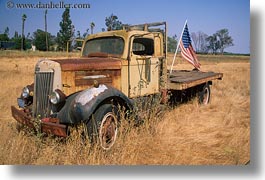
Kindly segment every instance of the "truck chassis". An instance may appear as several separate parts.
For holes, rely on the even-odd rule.
[[[34,83],[23,88],[21,95],[18,99],[18,104],[19,108],[11,106],[12,115],[16,121],[33,129],[46,133],[64,137],[68,136],[68,127],[84,123],[87,128],[88,135],[93,139],[95,135],[99,138],[100,144],[103,149],[109,149],[114,145],[117,135],[120,118],[118,107],[121,106],[125,111],[130,112],[134,109],[136,99],[143,97],[161,94],[161,104],[166,104],[172,99],[177,99],[179,92],[189,91],[198,96],[200,104],[208,104],[210,100],[210,86],[213,80],[222,80],[223,73],[207,72],[203,72],[196,70],[174,70],[170,75],[167,69],[167,27],[166,22],[160,22],[130,26],[126,26],[123,30],[106,32],[91,35],[84,41],[82,49],[82,57],[77,59],[52,60],[42,59],[36,64]],[[157,26],[162,28],[152,28]],[[167,96],[171,93],[171,97]]]

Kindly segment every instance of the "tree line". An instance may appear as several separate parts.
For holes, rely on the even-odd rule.
[[[212,35],[208,35],[200,31],[196,32],[198,33],[193,32],[192,31],[191,36],[194,48],[197,53],[206,54],[223,54],[225,49],[229,47],[234,45],[232,37],[229,34],[229,30],[225,28],[217,31]],[[174,37],[168,37],[168,51],[171,52],[175,52],[175,51],[177,47],[178,40],[176,35],[172,36]]]
[[[13,49],[20,49],[22,50],[31,49],[33,44],[38,50],[45,51],[63,51],[75,49],[82,46],[81,40],[87,36],[94,33],[94,27],[97,25],[93,22],[91,22],[85,32],[81,33],[79,30],[75,31],[75,27],[72,23],[70,15],[70,9],[66,8],[63,13],[61,22],[59,23],[60,29],[56,36],[48,32],[47,23],[47,16],[48,12],[46,9],[44,12],[44,30],[38,28],[31,36],[29,32],[25,37],[24,33],[25,23],[27,19],[26,13],[22,15],[22,27],[21,36],[16,30],[13,37],[9,39],[9,28],[7,27],[5,28],[4,33],[0,34],[0,42],[5,42],[7,47],[9,46]],[[194,48],[197,53],[211,53],[215,54],[219,53],[223,54],[225,49],[226,48],[234,45],[233,40],[229,33],[228,29],[222,29],[217,31],[212,35],[208,35],[200,31],[196,33],[192,32],[191,37],[193,41]],[[101,32],[105,31],[116,30],[122,29],[123,26],[129,24],[124,24],[120,21],[116,15],[112,14],[110,16],[105,18],[106,29],[102,27]],[[168,37],[168,52],[175,52],[177,46],[178,40],[177,36],[173,35],[172,37]],[[6,47],[4,46],[0,44],[2,49]]]

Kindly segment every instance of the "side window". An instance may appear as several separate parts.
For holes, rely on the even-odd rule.
[[[154,41],[153,39],[145,38],[135,38],[133,42],[133,53],[136,55],[153,55],[154,53]]]

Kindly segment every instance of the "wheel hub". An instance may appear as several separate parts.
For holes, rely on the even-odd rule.
[[[116,116],[113,113],[109,112],[111,113],[107,113],[103,118],[100,128],[99,136],[100,140],[100,143],[103,149],[110,149],[113,145],[116,139],[117,133],[117,120]]]

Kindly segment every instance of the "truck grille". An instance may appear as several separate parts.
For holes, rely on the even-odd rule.
[[[34,112],[35,117],[43,118],[49,116],[51,112],[51,105],[49,100],[49,96],[52,92],[53,88],[53,84],[54,74],[53,72],[36,72],[35,75],[35,83],[34,96],[35,114]]]

